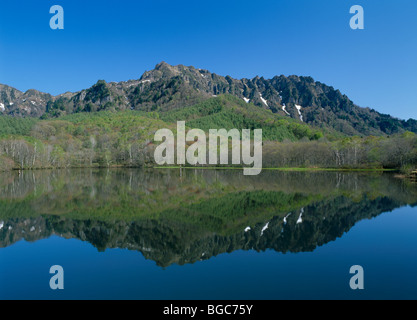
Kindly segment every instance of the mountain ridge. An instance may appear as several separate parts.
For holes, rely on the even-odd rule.
[[[62,115],[83,112],[94,112],[104,110],[132,110],[165,112],[194,105],[219,95],[231,95],[281,116],[295,119],[317,128],[328,129],[350,136],[357,135],[389,135],[408,131],[417,132],[417,121],[413,119],[403,120],[378,112],[373,109],[359,107],[337,89],[317,81],[308,76],[282,75],[267,79],[257,76],[251,79],[235,79],[230,76],[221,76],[204,69],[181,65],[174,66],[162,61],[149,71],[145,71],[139,79],[117,82],[107,82],[101,79],[91,87],[74,93],[68,92],[55,96],[32,89],[23,92],[6,85],[0,85],[0,114],[25,117],[58,117]]]

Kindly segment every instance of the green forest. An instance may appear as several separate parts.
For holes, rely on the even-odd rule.
[[[165,111],[135,111],[137,110],[84,112],[50,118],[21,118],[4,115],[0,116],[0,170],[88,167],[154,167],[153,153],[156,146],[153,140],[155,132],[159,129],[168,128],[175,131],[177,121],[186,121],[187,129],[197,128],[207,131],[211,129],[263,129],[263,168],[315,168],[338,169],[394,169],[408,172],[416,168],[417,162],[417,135],[411,132],[403,132],[398,134],[373,136],[351,136],[326,128],[314,127],[290,118],[281,116],[229,95],[223,95],[184,108]]]

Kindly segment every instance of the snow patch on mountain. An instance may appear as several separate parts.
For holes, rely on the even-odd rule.
[[[303,117],[301,113],[301,109],[302,107],[298,105],[295,105],[295,106],[297,110],[301,121],[303,122]]]
[[[263,94],[260,94],[260,98],[264,104],[268,107],[269,107],[267,102],[268,101],[264,99],[262,95]]]

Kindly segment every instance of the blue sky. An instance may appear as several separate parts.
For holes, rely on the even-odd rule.
[[[8,1],[2,0],[0,6],[0,83],[7,84],[23,91],[33,88],[56,95],[68,91],[75,91],[92,86],[97,80],[120,81],[139,78],[145,70],[150,70],[161,61],[176,64],[192,65],[224,76],[229,75],[235,78],[251,78],[257,75],[271,78],[276,75],[306,75],[339,89],[357,104],[402,118],[417,118],[417,0],[385,0],[215,0],[151,0],[88,1],[66,0]],[[357,4],[362,5],[365,12],[365,30],[350,30],[350,7]],[[60,5],[64,8],[65,30],[52,30],[49,26],[50,15],[49,8],[53,5]]]

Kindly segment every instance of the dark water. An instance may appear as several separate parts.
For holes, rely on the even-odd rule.
[[[313,173],[264,171],[260,176],[244,177],[241,171],[176,170],[76,170],[0,173],[0,299],[287,299],[417,299],[417,187],[389,174],[318,172]],[[51,290],[49,269],[54,264],[64,268],[64,290]],[[352,290],[348,284],[353,275],[348,272],[352,265],[361,265],[364,270],[364,290]]]

